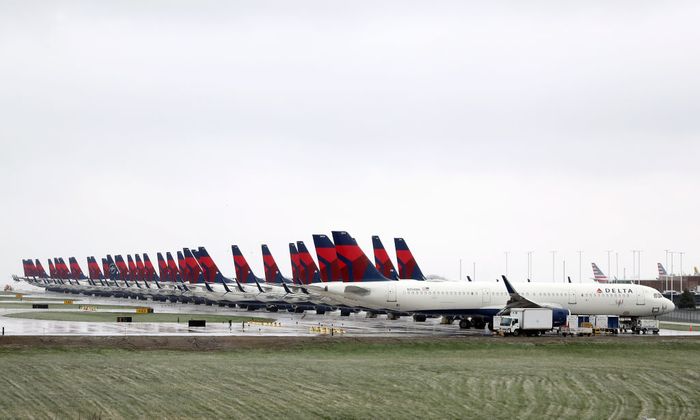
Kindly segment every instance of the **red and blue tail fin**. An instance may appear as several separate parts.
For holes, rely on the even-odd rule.
[[[203,247],[199,247],[197,255],[198,255],[198,261],[204,273],[205,280],[211,283],[219,283],[221,284],[232,283],[232,280],[225,277],[223,275],[218,267],[210,256],[207,250]]]
[[[142,280],[144,281],[148,280],[144,263],[143,263],[139,254],[135,254],[134,256],[137,273],[136,272],[136,277],[138,280]]]
[[[35,277],[35,273],[36,271],[33,263],[31,259],[23,259],[22,261],[23,265],[24,277],[27,278],[31,277]]]
[[[396,270],[392,262],[379,237],[375,235],[376,236],[372,236],[373,248],[375,261],[375,265],[377,269],[382,275],[386,277],[394,280],[398,280],[398,275]]]
[[[87,278],[84,274],[75,257],[69,257],[70,270],[71,278],[74,279],[85,279]]]
[[[118,280],[130,280],[131,278],[128,266],[121,255],[115,255],[114,260],[115,265],[118,270]]]
[[[181,273],[178,265],[175,261],[171,253],[166,251],[166,260],[168,268],[168,273],[170,277],[169,280],[175,282],[183,279],[182,273]]]
[[[340,265],[335,246],[328,236],[321,234],[313,234],[313,239],[316,251],[320,272],[320,277],[323,282],[342,281],[342,277],[340,271]]]
[[[392,280],[385,277],[378,271],[358,245],[355,239],[350,236],[346,231],[333,231],[332,233],[338,259],[340,263],[340,271],[344,282],[388,281]]]
[[[182,281],[186,283],[190,283],[191,276],[190,275],[188,266],[185,262],[185,258],[182,251],[177,251],[176,255],[177,257],[178,268],[181,276]]]
[[[133,260],[131,255],[127,255],[128,278],[130,280],[140,280],[138,270]]]
[[[399,278],[404,279],[425,280],[425,276],[424,276],[407,244],[403,238],[394,238],[398,265],[399,267]]]
[[[252,271],[250,266],[237,245],[232,245],[232,251],[235,269],[236,271],[236,276],[239,282],[245,284],[258,284],[263,281],[263,280],[255,275]]]
[[[48,259],[48,263],[50,278],[54,279],[58,278],[58,274],[56,269],[51,259]]]
[[[93,280],[102,280],[104,277],[94,256],[87,257],[88,271],[89,278]]]
[[[72,279],[71,271],[70,270],[68,266],[65,262],[62,257],[59,257],[58,259],[60,267],[60,271],[62,272],[63,279]]]
[[[160,279],[150,259],[146,253],[144,253],[143,256],[144,272],[143,270],[144,279],[150,281],[156,281]]]
[[[186,265],[188,269],[188,273],[190,277],[190,283],[199,284],[204,282],[203,272],[192,252],[189,248],[183,248],[183,253]]]
[[[301,284],[300,270],[301,270],[299,255],[296,247],[294,243],[289,243],[290,260],[292,269],[292,279],[295,284]]]
[[[48,277],[42,265],[38,259],[35,259],[35,265],[37,276],[41,278],[46,278]]]
[[[168,266],[161,252],[157,252],[157,258],[159,277],[162,282],[168,282],[172,281],[170,275]]]
[[[265,282],[273,284],[283,284],[288,283],[291,281],[282,275],[278,266],[267,245],[263,244],[261,247],[262,252],[265,276]]]
[[[321,282],[321,274],[319,268],[302,240],[297,242],[297,247],[299,255],[300,273],[300,278],[303,284],[317,283]]]

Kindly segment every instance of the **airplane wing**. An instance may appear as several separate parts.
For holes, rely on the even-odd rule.
[[[502,276],[504,283],[509,294],[510,298],[506,305],[499,313],[499,315],[509,313],[510,308],[561,308],[561,304],[551,303],[537,303],[524,297],[517,292],[513,287],[505,276]]]
[[[504,283],[509,294],[510,298],[506,305],[501,312],[505,311],[506,309],[517,308],[541,308],[542,306],[520,295],[512,286],[506,277],[507,276],[502,276]]]

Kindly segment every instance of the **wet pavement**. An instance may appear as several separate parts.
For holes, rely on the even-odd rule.
[[[15,309],[0,308],[0,327],[4,327],[4,334],[36,336],[47,335],[86,336],[227,336],[299,336],[338,335],[362,337],[459,337],[480,336],[486,333],[482,330],[460,330],[456,322],[451,325],[442,325],[439,318],[430,318],[423,322],[414,322],[411,317],[402,317],[396,320],[390,320],[384,315],[367,319],[364,312],[341,317],[339,311],[318,315],[309,311],[302,314],[284,312],[248,311],[224,307],[108,298],[80,297],[70,296],[65,299],[73,299],[76,304],[87,305],[101,304],[106,305],[145,306],[152,307],[156,313],[207,314],[260,317],[274,319],[273,323],[234,323],[230,327],[228,322],[208,322],[204,328],[191,328],[185,323],[128,323],[53,321],[10,318],[3,316],[11,313],[47,311],[42,309],[19,308]],[[700,335],[697,331],[692,332],[669,330],[661,330],[659,335],[666,336]],[[48,293],[30,295],[34,298],[62,298],[66,295]],[[129,312],[135,309],[106,309],[99,312]],[[51,312],[64,310],[51,308]],[[56,304],[56,300],[45,302]],[[30,303],[43,303],[39,300]]]

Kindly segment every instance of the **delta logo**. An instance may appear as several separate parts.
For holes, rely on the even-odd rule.
[[[605,288],[604,291],[606,293],[615,293],[630,294],[634,293],[632,289],[618,288]],[[603,289],[598,288],[596,292],[599,293],[603,293]]]
[[[597,293],[602,293],[602,291],[599,287],[597,290]]]

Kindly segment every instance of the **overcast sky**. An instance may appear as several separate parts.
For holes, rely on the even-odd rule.
[[[379,234],[393,257],[393,237],[404,236],[425,272],[457,279],[461,257],[465,276],[476,265],[476,279],[490,282],[505,271],[505,251],[509,252],[508,275],[521,281],[527,274],[527,251],[533,251],[533,277],[539,281],[552,281],[552,250],[556,250],[556,279],[561,282],[564,259],[568,274],[579,280],[578,250],[583,250],[583,278],[591,278],[590,261],[607,270],[607,249],[619,255],[619,275],[632,272],[632,249],[641,249],[642,277],[655,277],[657,261],[665,262],[665,248],[683,252],[686,271],[700,264],[700,161],[700,5],[697,1],[477,2],[423,2],[153,1],[53,2],[1,1],[0,10],[0,284],[21,273],[21,259],[77,256],[86,272],[86,255],[173,252],[184,246],[206,246],[225,274],[234,275],[229,245],[238,244],[261,276],[260,244],[267,243],[286,274],[291,274],[286,243],[333,230],[348,230],[370,254],[372,234]]]

